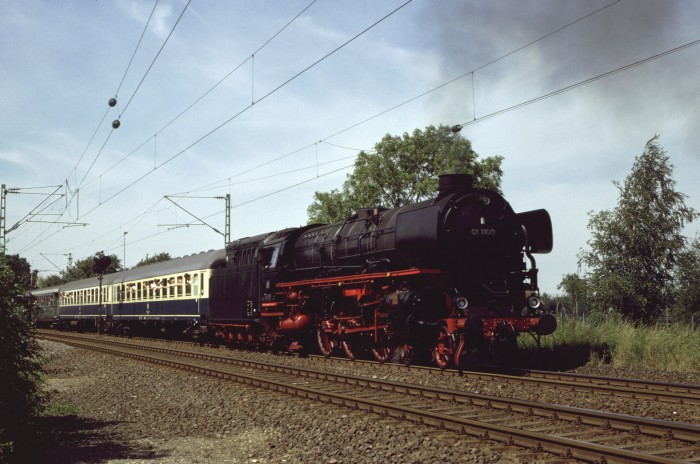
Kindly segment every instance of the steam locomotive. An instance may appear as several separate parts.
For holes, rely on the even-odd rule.
[[[94,326],[115,331],[145,327],[172,328],[231,345],[290,351],[316,349],[327,356],[342,352],[351,359],[368,354],[383,363],[398,356],[407,365],[417,356],[428,356],[439,366],[460,365],[466,352],[484,350],[502,353],[515,349],[517,335],[527,332],[538,339],[556,330],[556,319],[544,310],[537,284],[537,269],[534,254],[552,251],[552,228],[549,214],[541,209],[517,214],[498,192],[473,187],[469,175],[453,174],[439,177],[439,194],[433,199],[393,209],[375,208],[359,210],[344,221],[327,225],[311,225],[248,237],[229,243],[226,248],[104,276],[98,290],[95,278],[68,284],[57,289],[58,309],[55,319],[60,326]]]

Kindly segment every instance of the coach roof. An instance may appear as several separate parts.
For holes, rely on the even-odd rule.
[[[103,276],[102,286],[123,282],[146,279],[166,275],[182,273],[211,268],[215,266],[217,261],[225,259],[225,249],[207,251],[153,264],[115,273],[107,274]],[[97,276],[68,283],[60,286],[60,291],[68,291],[99,286],[99,280]]]

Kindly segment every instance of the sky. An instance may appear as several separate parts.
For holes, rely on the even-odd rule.
[[[589,213],[615,208],[619,192],[613,181],[623,182],[648,140],[656,135],[669,157],[677,190],[687,195],[686,203],[700,210],[700,2],[692,0],[462,0],[338,0],[238,1],[8,0],[0,3],[0,181],[13,191],[6,198],[7,252],[25,257],[42,276],[58,273],[69,261],[87,258],[99,251],[117,255],[129,268],[147,256],[166,251],[175,257],[224,247],[225,194],[231,197],[231,238],[235,239],[305,224],[314,193],[341,187],[359,150],[371,150],[386,134],[400,135],[432,125],[463,125],[462,131],[480,157],[503,156],[502,191],[517,212],[545,208],[553,218],[554,248],[550,254],[536,256],[541,290],[555,295],[563,275],[579,271],[577,254],[587,247]],[[700,229],[698,220],[683,229],[691,239]]]

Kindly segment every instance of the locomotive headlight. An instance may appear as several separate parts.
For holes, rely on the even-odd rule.
[[[456,307],[460,310],[463,310],[467,308],[469,304],[467,299],[463,297],[458,297],[454,299],[454,303]]]
[[[541,305],[541,301],[539,297],[535,296],[530,296],[528,299],[528,306],[533,309],[538,309]]]

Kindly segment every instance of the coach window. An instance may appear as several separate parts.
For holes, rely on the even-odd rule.
[[[184,275],[185,283],[185,294],[186,296],[190,296],[192,291],[192,285],[191,278],[190,274],[186,274]]]
[[[178,298],[183,296],[183,294],[184,280],[182,275],[176,276],[177,293]]]

